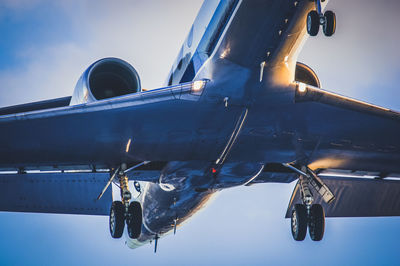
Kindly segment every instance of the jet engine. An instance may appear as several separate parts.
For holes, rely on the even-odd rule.
[[[104,58],[97,61],[88,67],[81,76],[76,85],[69,105],[73,105],[92,102],[99,100],[111,98],[132,93],[140,92],[141,90],[140,79],[138,74],[134,68],[128,63],[118,58]]]
[[[308,66],[302,63],[298,62],[296,64],[295,77],[295,81],[303,83],[316,87],[320,88],[321,86],[319,79],[315,72]]]

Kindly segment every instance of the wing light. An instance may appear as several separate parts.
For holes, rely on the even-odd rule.
[[[206,83],[206,81],[204,80],[197,80],[192,83],[191,93],[197,95],[201,95]]]
[[[303,95],[307,92],[307,88],[306,84],[299,82],[298,85],[297,90],[298,88],[298,92],[302,95]]]

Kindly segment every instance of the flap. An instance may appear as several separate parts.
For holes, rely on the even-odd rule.
[[[40,173],[28,174],[0,174],[0,211],[23,212],[53,213],[68,214],[108,215],[112,200],[111,189],[108,189],[102,198],[97,201],[95,199],[102,190],[109,179],[109,173]]]

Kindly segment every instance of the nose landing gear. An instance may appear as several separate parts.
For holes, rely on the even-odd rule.
[[[318,34],[320,25],[323,27],[323,31],[325,36],[329,37],[333,35],[335,33],[336,27],[336,18],[335,13],[331,11],[326,11],[323,15],[321,8],[321,1],[323,2],[326,0],[309,0],[315,2],[315,10],[310,11],[307,16],[307,31],[310,36],[315,36]]]

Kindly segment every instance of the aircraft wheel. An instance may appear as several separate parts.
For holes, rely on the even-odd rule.
[[[307,211],[305,205],[301,204],[296,204],[293,209],[292,211],[291,220],[291,229],[293,238],[297,241],[301,241],[305,239],[306,234],[307,230]]]
[[[124,214],[125,208],[121,201],[114,201],[112,204],[110,211],[109,222],[110,233],[113,238],[119,238],[122,236],[124,228]]]
[[[324,15],[325,19],[325,23],[323,25],[323,31],[325,35],[326,36],[330,37],[331,36],[335,33],[336,27],[336,17],[334,12],[330,11],[326,11]]]
[[[323,208],[320,204],[315,204],[311,206],[310,210],[309,223],[308,222],[309,234],[310,236],[313,241],[318,241],[322,240],[324,234],[325,222],[325,216]]]
[[[310,11],[307,16],[307,31],[310,36],[315,36],[318,34],[319,30],[320,23],[320,19],[319,15],[317,11],[313,10],[314,11]]]
[[[128,210],[128,215],[127,224],[129,238],[136,239],[140,236],[141,233],[142,223],[142,208],[140,203],[136,201],[134,201],[130,203]]]

